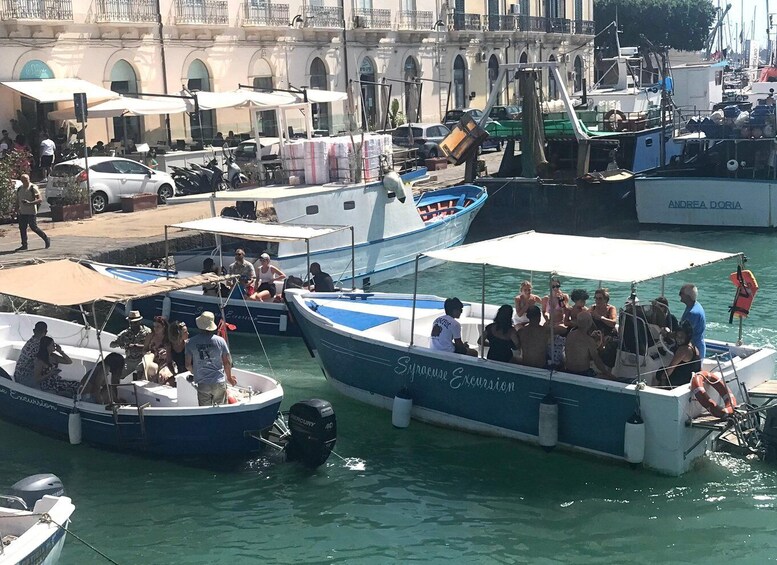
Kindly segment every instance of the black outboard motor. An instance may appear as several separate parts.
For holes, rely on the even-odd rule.
[[[45,495],[60,496],[64,495],[64,488],[60,479],[56,476],[52,474],[37,474],[25,478],[19,481],[12,486],[8,494],[22,499],[26,505],[28,510],[32,510],[36,502]]]
[[[310,468],[315,468],[326,462],[336,443],[336,417],[331,404],[327,401],[319,399],[310,399],[295,403],[290,409],[288,419],[288,427],[291,433],[291,437],[286,447],[287,458],[291,461],[295,460]]]

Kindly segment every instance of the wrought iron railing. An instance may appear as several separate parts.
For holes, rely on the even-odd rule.
[[[487,19],[488,31],[514,31],[518,29],[518,18],[514,15],[492,15],[494,14],[486,16]]]
[[[548,27],[547,31],[551,33],[571,33],[571,20],[563,18],[548,18]]]
[[[226,0],[176,0],[176,24],[192,24],[225,25],[228,23],[228,4]]]
[[[158,13],[156,10],[156,3],[152,0],[96,0],[95,4],[96,10],[96,21],[102,23],[110,23],[125,22],[129,23],[140,22],[156,22],[158,19]]]
[[[586,20],[576,20],[574,23],[574,33],[578,35],[595,35],[595,22]]]
[[[289,5],[251,0],[246,0],[243,5],[244,11],[243,25],[252,26],[273,26],[277,27],[284,26],[288,26],[290,22],[289,15]]]
[[[22,19],[29,20],[66,21],[72,21],[73,17],[72,0],[1,0],[0,19],[5,20],[18,20]]]
[[[378,29],[391,29],[391,9],[356,9],[353,24],[353,28]]]
[[[529,32],[547,32],[547,19],[543,17],[520,15],[519,18],[519,27],[520,31]]]
[[[454,12],[453,17],[453,29],[459,31],[478,31],[482,30],[481,18],[480,14],[475,14],[458,12]]]
[[[308,5],[304,10],[304,27],[330,28],[343,28],[343,12],[340,7]]]
[[[399,14],[398,25],[398,29],[403,30],[432,30],[434,23],[432,11],[400,11]]]

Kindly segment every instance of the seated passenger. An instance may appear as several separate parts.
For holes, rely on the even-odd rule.
[[[669,302],[667,298],[663,296],[659,296],[653,302],[655,317],[655,323],[661,328],[664,333],[671,333],[676,332],[679,327],[679,323],[677,319],[669,310]]]
[[[60,375],[61,371],[57,365],[61,364],[72,364],[72,360],[68,356],[52,338],[45,336],[40,339],[40,347],[34,362],[34,378],[39,388],[43,391],[70,397],[74,397],[80,385],[80,381],[73,381],[62,379]]]
[[[526,313],[529,323],[518,330],[518,335],[521,352],[521,364],[534,367],[545,368],[547,364],[547,357],[550,334],[550,329],[548,325],[540,325],[540,321],[542,316],[540,308],[536,304],[529,307]]]
[[[551,281],[551,294],[543,297],[542,301],[543,315],[546,321],[554,325],[554,332],[559,335],[564,335],[568,329],[564,324],[569,306],[569,296],[562,292],[560,282],[554,278]]]
[[[603,336],[618,336],[615,328],[618,316],[617,309],[609,303],[610,296],[607,288],[600,288],[595,291],[594,298],[594,304],[589,311],[593,320],[596,329],[600,331]]]
[[[439,351],[452,352],[473,356],[477,356],[477,352],[469,347],[468,343],[462,342],[461,335],[461,325],[457,320],[461,315],[463,311],[463,304],[457,297],[446,299],[444,305],[445,315],[438,317],[433,323],[431,333],[430,345],[431,349]]]
[[[14,380],[18,383],[30,387],[37,388],[37,383],[34,377],[34,363],[38,353],[41,339],[46,336],[47,330],[47,323],[40,321],[35,324],[32,337],[26,342],[21,351],[15,367]]]
[[[665,374],[659,374],[659,385],[675,387],[689,383],[694,373],[701,371],[701,360],[699,352],[696,346],[692,344],[693,331],[691,325],[687,322],[683,322],[675,333],[676,350],[674,356],[666,370]]]
[[[565,368],[567,372],[588,376],[598,376],[591,368],[592,361],[606,379],[616,379],[609,369],[602,361],[599,355],[597,340],[591,335],[594,329],[593,321],[590,312],[581,312],[577,318],[577,327],[572,329],[567,335],[565,347]]]
[[[270,254],[264,253],[260,254],[260,261],[261,265],[256,275],[258,286],[256,290],[256,300],[267,301],[273,300],[276,294],[276,290],[275,281],[283,281],[287,276],[279,269],[271,264]]]
[[[146,337],[144,345],[143,353],[153,353],[153,361],[161,367],[167,364],[170,349],[169,336],[169,325],[167,319],[162,316],[155,316],[151,333]]]
[[[328,273],[322,271],[319,262],[314,262],[310,264],[310,270],[311,278],[305,285],[315,292],[335,292],[335,288],[334,283],[331,277]]]
[[[116,388],[108,385],[115,385],[120,382],[124,368],[125,360],[123,356],[117,353],[111,353],[106,356],[102,362],[98,361],[95,365],[82,379],[80,385],[83,387],[81,399],[88,402],[92,402],[98,404],[109,404],[113,402],[112,397],[116,395]],[[111,378],[106,379],[105,369]]]
[[[219,275],[224,273],[225,275],[223,267],[221,270],[216,266],[213,258],[206,258],[203,262],[201,274],[208,274],[210,273]],[[217,296],[220,288],[220,283],[208,283],[202,285],[203,294]],[[222,293],[225,297],[228,293],[228,288],[226,289],[222,289]]]
[[[492,323],[486,326],[483,333],[478,342],[489,347],[487,359],[505,362],[514,362],[513,350],[518,350],[520,346],[518,335],[512,324],[512,307],[509,305],[503,305],[499,309]]]
[[[576,320],[578,315],[582,312],[588,311],[586,305],[589,295],[585,289],[574,289],[571,294],[572,307],[567,310],[565,324],[570,327],[576,326]]]
[[[541,304],[542,300],[539,296],[532,294],[532,285],[530,281],[526,280],[520,284],[520,293],[515,298],[515,317],[513,321],[515,325],[523,325],[529,322],[527,315],[526,314],[529,307],[536,304]]]
[[[189,337],[188,328],[184,322],[174,321],[169,327],[170,353],[168,357],[168,365],[173,375],[186,372],[185,359],[185,347]],[[168,381],[171,386],[175,381],[173,378],[172,382]]]

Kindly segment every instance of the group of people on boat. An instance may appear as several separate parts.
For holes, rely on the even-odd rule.
[[[550,292],[542,298],[532,292],[530,281],[523,281],[513,306],[505,304],[500,307],[492,323],[486,326],[477,343],[488,348],[487,359],[542,368],[552,367],[580,375],[616,379],[612,372],[618,348],[622,341],[633,340],[633,327],[619,327],[618,310],[609,303],[610,295],[607,287],[594,290],[594,305],[588,306],[589,293],[583,289],[575,289],[569,295],[562,291],[560,280],[552,279]],[[699,290],[692,284],[684,284],[678,295],[686,308],[679,322],[670,312],[668,300],[662,296],[652,301],[650,310],[635,304],[633,298],[626,304],[624,320],[639,318],[658,329],[668,343],[674,343],[673,359],[655,379],[660,386],[678,386],[689,382],[694,373],[699,371],[706,351],[704,346],[706,319],[703,307],[697,300]],[[430,343],[432,349],[475,356],[479,353],[462,340],[461,325],[458,320],[464,311],[464,304],[457,298],[448,298],[444,304],[445,314],[433,321]],[[645,319],[645,311],[650,313],[651,319]]]

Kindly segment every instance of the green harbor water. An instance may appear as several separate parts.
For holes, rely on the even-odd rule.
[[[284,410],[298,399],[317,397],[330,399],[338,417],[337,453],[321,469],[308,471],[268,455],[241,463],[160,460],[75,446],[0,421],[3,461],[0,467],[0,486],[4,487],[27,475],[47,471],[59,475],[76,506],[71,530],[121,564],[377,563],[759,563],[777,560],[777,466],[715,453],[698,469],[679,478],[661,476],[588,456],[559,451],[549,453],[516,442],[450,431],[414,422],[405,430],[392,429],[389,412],[358,404],[333,391],[300,340],[231,338],[236,365],[273,374],[285,386]],[[729,251],[744,251],[761,287],[743,336],[748,343],[777,346],[777,323],[771,305],[777,285],[777,236],[766,232],[642,231],[639,237]],[[734,266],[730,261],[668,278],[665,292],[677,316],[683,311],[676,294],[682,282],[695,282],[707,313],[709,337],[736,339],[737,327],[728,325],[728,310],[735,288],[727,279]],[[475,300],[480,298],[480,269],[446,265],[422,273],[418,291]],[[524,274],[489,270],[487,301],[510,303]],[[107,562],[70,536],[60,562],[66,565]],[[412,291],[412,278],[388,282],[375,290]],[[612,303],[620,307],[630,290],[624,285],[611,285]],[[660,293],[660,281],[640,286],[638,295],[646,300]],[[562,280],[564,289],[596,287],[597,281]],[[547,283],[535,277],[536,288]]]

